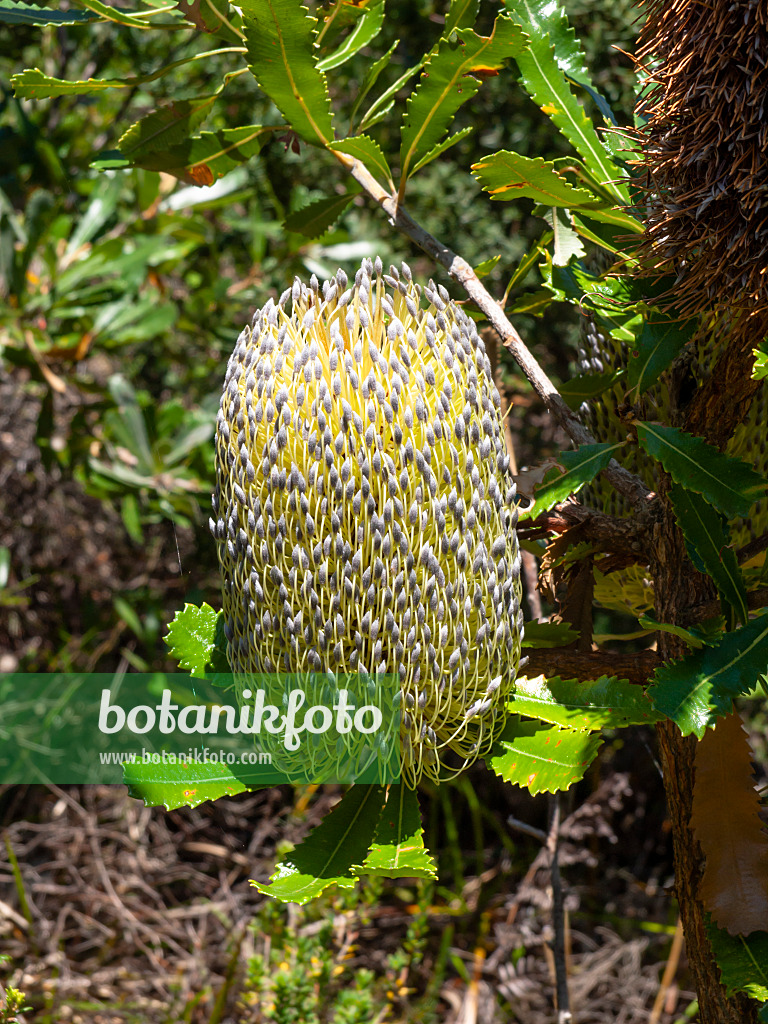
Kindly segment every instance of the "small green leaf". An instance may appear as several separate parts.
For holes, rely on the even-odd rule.
[[[655,712],[642,687],[614,677],[602,676],[595,681],[564,680],[557,676],[548,678],[542,675],[535,677],[517,677],[515,694],[508,701],[508,707],[512,712],[540,719],[545,722],[579,730],[595,731],[604,728],[619,728],[630,725],[655,723],[663,717]]]
[[[204,678],[206,667],[211,664],[221,639],[219,619],[223,619],[223,615],[204,602],[201,606],[186,604],[183,610],[178,611],[169,625],[165,640],[171,656],[178,660],[180,667],[188,671],[199,678]],[[223,665],[214,666],[216,671],[228,671],[225,656]]]
[[[643,628],[643,635],[648,635],[649,632],[664,632],[678,637],[683,640],[695,649],[699,649],[704,646],[704,640],[699,636],[684,627],[672,624],[659,622],[651,616],[646,614],[638,616],[638,622]]]
[[[401,783],[390,787],[385,806],[382,811],[372,846],[367,858],[359,870],[360,874],[382,875],[393,878],[411,877],[436,878],[436,867],[433,859],[425,848],[417,793]]]
[[[636,425],[640,445],[647,453],[660,462],[676,483],[704,497],[728,516],[747,516],[754,502],[761,498],[768,485],[768,481],[741,460],[723,454],[704,440],[674,428],[639,421]]]
[[[26,69],[11,76],[11,81],[15,96],[20,99],[30,98],[35,99],[54,97],[65,95],[86,94],[114,88],[130,88],[130,83],[125,80],[115,79],[96,79],[90,78],[83,81],[68,81],[48,76],[37,69]]]
[[[666,663],[657,670],[648,692],[655,709],[675,721],[684,735],[694,733],[700,738],[708,727],[714,726],[717,718],[731,712],[733,698],[750,692],[768,670],[768,615],[763,614],[735,631],[726,633],[718,643],[695,652],[682,659]]]
[[[45,8],[12,0],[0,0],[0,22],[8,24],[18,24],[39,26],[71,24],[78,24],[99,21],[99,16],[89,11],[73,10],[58,10],[50,8]]]
[[[385,54],[380,58],[370,65],[356,95],[355,101],[350,114],[350,132],[355,123],[356,115],[359,108],[363,101],[375,84],[383,70],[390,64],[392,55],[399,44],[399,40],[396,40]]]
[[[484,277],[491,273],[501,259],[501,255],[500,254],[483,261],[473,268],[477,277],[480,278]]]
[[[560,394],[571,409],[576,410],[585,402],[591,401],[599,397],[614,386],[625,374],[625,370],[612,370],[602,373],[581,375],[563,383],[560,387]]]
[[[530,271],[537,263],[540,258],[542,253],[553,239],[553,232],[547,231],[535,244],[533,248],[523,256],[508,283],[504,295],[508,295],[511,290],[517,286],[522,284]]]
[[[542,314],[555,300],[550,291],[543,289],[539,289],[532,292],[528,292],[523,294],[505,309],[508,315],[522,313],[534,316]]]
[[[581,779],[595,756],[602,742],[601,737],[595,733],[551,726],[512,714],[487,760],[488,766],[505,780],[527,788],[533,794],[568,789],[571,784]]]
[[[563,206],[571,208],[597,201],[594,194],[584,189],[575,187],[559,174],[553,163],[540,157],[531,158],[509,151],[503,150],[492,154],[470,166],[474,176],[484,190],[495,200],[507,201],[525,197],[548,206]]]
[[[420,161],[438,144],[449,127],[459,107],[478,92],[481,83],[477,76],[500,69],[505,61],[515,56],[524,46],[523,32],[507,18],[501,17],[496,20],[492,36],[486,37],[480,36],[470,29],[460,29],[449,39],[442,39],[428,57],[425,69],[416,87],[407,102],[401,133],[401,177],[403,181],[414,172]]]
[[[669,495],[678,523],[682,530],[689,555],[700,571],[705,572],[714,580],[721,598],[734,609],[743,625],[748,621],[748,613],[746,589],[733,549],[729,546],[723,522],[718,512],[699,495],[676,484],[670,490]]]
[[[443,36],[448,37],[454,30],[464,28],[472,28],[475,22],[479,8],[479,0],[451,0],[445,21]]]
[[[333,117],[325,75],[317,66],[315,43],[317,19],[310,15],[306,7],[293,0],[242,0],[241,5],[246,36],[248,67],[262,90],[270,97],[293,130],[310,144],[325,145],[333,140]]]
[[[706,918],[706,929],[715,959],[720,970],[720,979],[729,997],[737,992],[743,992],[757,1000],[768,1000],[768,931],[754,932],[747,937],[742,935],[732,936],[724,929],[718,928],[707,913]]]
[[[189,137],[207,116],[214,101],[215,96],[207,96],[191,100],[179,100],[159,108],[132,125],[118,140],[118,148],[122,154],[134,161],[145,158],[149,154],[164,150],[175,145],[186,143]]]
[[[268,885],[251,882],[259,891],[283,901],[303,904],[319,895],[331,884],[346,888],[352,887],[356,881],[355,865],[363,864],[373,841],[384,804],[385,788],[377,785],[357,785],[350,788],[340,802],[310,835],[278,865]]]
[[[263,788],[274,783],[264,780],[264,771],[257,768],[252,769],[252,780],[248,785],[248,766],[243,766],[243,779],[235,776],[226,764],[192,761],[187,764],[170,763],[162,764],[136,762],[125,765],[123,775],[125,784],[129,786],[129,794],[144,801],[145,806],[163,805],[168,811],[184,806],[195,807],[207,800],[215,800],[225,796],[232,796],[251,789]]]
[[[346,193],[344,194],[321,198],[294,212],[287,217],[284,223],[285,228],[290,231],[294,231],[311,238],[317,238],[321,236],[336,222],[353,200],[357,193]]]
[[[655,384],[692,335],[694,326],[692,321],[683,322],[658,319],[657,314],[653,314],[654,320],[646,320],[637,338],[634,350],[631,354],[628,369],[629,388],[637,388],[638,394],[642,394]]]
[[[360,160],[370,172],[386,185],[392,185],[392,174],[385,156],[379,144],[366,135],[360,135],[347,139],[334,141],[327,146],[330,150],[342,152]]]
[[[764,342],[752,351],[755,358],[755,362],[751,376],[755,379],[759,380],[768,378],[768,345]]]
[[[575,451],[563,452],[558,457],[558,462],[562,467],[562,471],[556,466],[551,468],[541,482],[534,490],[535,505],[524,514],[529,515],[546,511],[593,480],[598,473],[607,467],[614,453],[622,447],[624,441],[613,443],[608,442],[584,445]]]
[[[411,173],[414,174],[438,157],[450,148],[467,137],[475,130],[473,126],[468,126],[456,132],[436,145],[423,156],[414,167]]]
[[[318,62],[317,67],[324,72],[340,66],[356,54],[379,34],[384,20],[384,0],[374,0],[365,8],[354,29],[335,51]]]
[[[568,622],[539,622],[531,621],[525,623],[522,647],[549,648],[566,646],[577,640],[580,634]]]

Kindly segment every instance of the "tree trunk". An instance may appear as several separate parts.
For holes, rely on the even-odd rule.
[[[663,721],[657,728],[669,818],[672,826],[676,882],[675,887],[683,925],[688,960],[696,982],[700,1024],[757,1024],[757,1003],[741,993],[729,998],[719,980],[719,969],[714,959],[705,929],[703,905],[697,896],[703,865],[703,854],[690,826],[695,770],[694,764],[696,741],[694,736],[684,736],[672,721]],[[665,512],[654,530],[651,569],[655,583],[657,621],[676,624],[685,622],[685,610],[710,598],[714,595],[708,579],[696,571],[687,556],[683,539],[666,497],[669,482],[667,477],[659,485]],[[665,659],[681,657],[688,651],[683,641],[662,631],[659,635],[659,653]]]

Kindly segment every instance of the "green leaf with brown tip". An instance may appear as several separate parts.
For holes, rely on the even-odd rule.
[[[251,883],[261,892],[283,901],[303,904],[319,895],[332,883],[347,889],[355,884],[359,868],[354,867],[363,863],[375,839],[376,831],[384,804],[385,788],[377,785],[357,785],[350,788],[340,802],[306,838],[277,867],[269,884]]]
[[[241,5],[246,38],[248,67],[262,90],[270,97],[293,130],[309,144],[324,145],[333,140],[333,118],[325,74],[318,68],[315,46],[317,19],[310,15],[307,8],[294,0],[243,0]]]
[[[243,777],[236,776],[227,764],[205,762],[182,764],[145,763],[125,764],[123,776],[131,796],[143,800],[146,806],[163,806],[169,811],[183,806],[196,807],[202,802],[274,785],[284,781],[284,777],[268,778],[264,768],[242,766]]]
[[[486,760],[490,768],[505,780],[527,788],[532,793],[563,791],[582,778],[602,743],[601,737],[595,733],[549,725],[511,714],[491,754]]]
[[[371,849],[364,863],[359,870],[360,874],[380,875],[393,878],[409,877],[436,878],[436,867],[433,859],[424,846],[423,832],[417,792],[400,783],[390,786],[385,807],[383,808]]]
[[[640,445],[647,453],[660,462],[676,483],[702,496],[728,516],[746,516],[752,506],[768,489],[768,481],[741,460],[725,455],[702,439],[674,428],[651,423],[638,422],[636,426]]]
[[[272,134],[272,129],[257,124],[234,129],[225,129],[214,132],[203,132],[176,145],[144,153],[132,161],[133,165],[170,174],[188,183],[203,186],[210,185],[236,167],[249,160],[260,151],[266,138]]]
[[[529,198],[549,206],[563,206],[572,208],[597,201],[594,194],[584,189],[575,187],[559,173],[553,163],[540,157],[529,158],[513,152],[503,150],[489,155],[471,166],[474,177],[493,200],[509,201],[522,197]]]

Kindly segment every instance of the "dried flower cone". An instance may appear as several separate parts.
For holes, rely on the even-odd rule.
[[[639,133],[645,166],[648,210],[645,261],[651,269],[677,273],[677,282],[670,297],[683,317],[701,312],[740,309],[753,313],[768,314],[768,58],[768,4],[763,0],[653,0],[648,5],[648,17],[640,37],[638,59],[652,70],[652,90],[641,111],[649,121]]]
[[[321,288],[313,277],[308,288],[297,279],[276,305],[270,300],[241,334],[228,366],[217,429],[217,483],[211,527],[218,543],[230,664],[236,674],[268,672],[390,673],[398,676],[404,773],[412,783],[424,772],[436,780],[487,752],[500,730],[519,661],[522,623],[515,497],[491,365],[472,321],[432,282],[424,290],[426,308],[406,266],[384,275],[380,261],[364,261],[351,288],[342,270]],[[459,765],[444,762],[449,749],[458,755]]]

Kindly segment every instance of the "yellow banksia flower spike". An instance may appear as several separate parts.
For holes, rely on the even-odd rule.
[[[313,275],[308,287],[297,279],[276,304],[270,299],[240,335],[228,365],[217,426],[213,530],[220,558],[229,662],[236,677],[259,673],[388,674],[397,677],[403,773],[412,784],[424,773],[437,781],[487,753],[502,727],[519,662],[522,631],[520,571],[515,495],[491,364],[472,320],[432,281],[422,290],[405,264],[384,274],[380,259],[364,261],[352,284],[341,270],[321,287]]]

